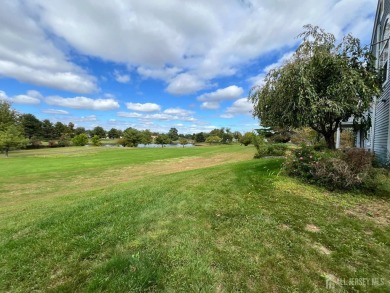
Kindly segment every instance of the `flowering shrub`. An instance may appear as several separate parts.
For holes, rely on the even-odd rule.
[[[309,180],[313,177],[313,173],[314,165],[318,163],[320,157],[318,152],[315,151],[313,147],[304,146],[300,149],[295,149],[287,158],[285,162],[283,167],[287,174],[291,176],[298,177],[303,178],[301,179]]]
[[[298,177],[308,182],[320,185],[332,190],[337,189],[351,189],[364,187],[372,189],[375,185],[373,178],[373,157],[371,153],[363,149],[359,149],[353,148],[345,151],[319,152],[315,151],[313,147],[303,147],[300,149],[296,150],[289,156],[284,164],[284,169],[287,174],[291,176]]]

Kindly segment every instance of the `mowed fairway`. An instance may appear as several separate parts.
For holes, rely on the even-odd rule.
[[[385,191],[369,196],[351,193],[333,194],[319,188],[305,185],[279,174],[282,159],[253,160],[254,148],[235,145],[187,148],[142,149],[114,148],[70,148],[12,152],[9,158],[0,158],[0,292],[145,292],[311,292],[326,292],[326,278],[338,282],[343,279],[364,278],[378,281],[367,286],[336,284],[336,291],[386,292],[390,290],[390,207],[389,198]]]

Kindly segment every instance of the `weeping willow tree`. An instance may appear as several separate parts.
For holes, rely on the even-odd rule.
[[[291,128],[310,127],[325,138],[328,149],[335,149],[334,135],[341,123],[353,117],[354,125],[365,131],[370,127],[370,117],[367,112],[373,97],[381,93],[381,83],[380,76],[374,66],[374,58],[366,47],[362,47],[359,40],[349,35],[343,38],[342,42],[337,44],[334,35],[328,33],[316,26],[306,25],[303,33],[298,36],[303,40],[292,57],[283,65],[270,71],[265,78],[263,85],[252,88],[249,97],[254,105],[253,115],[261,119],[262,125],[273,127]]]

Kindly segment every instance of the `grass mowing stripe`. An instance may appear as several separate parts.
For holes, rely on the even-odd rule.
[[[349,213],[350,209],[362,204],[369,205],[381,202],[381,198],[339,194],[340,200],[320,189],[304,185],[278,174],[281,159],[267,159],[225,164],[220,166],[156,176],[152,179],[142,179],[119,185],[42,201],[40,205],[32,205],[24,211],[16,210],[10,211],[16,218],[24,213],[23,220],[8,226],[5,220],[0,223],[0,266],[5,269],[0,272],[0,291],[22,292],[31,290],[84,292],[109,291],[227,291],[263,292],[278,291],[325,291],[325,275],[333,275],[339,278],[366,276],[385,277],[389,275],[389,225]],[[352,287],[348,288],[375,292],[375,287]],[[47,201],[51,208],[45,212]],[[43,216],[36,215],[41,208]],[[380,290],[389,289],[388,284]]]

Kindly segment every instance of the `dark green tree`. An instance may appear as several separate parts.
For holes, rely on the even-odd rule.
[[[161,134],[157,136],[155,142],[157,143],[155,144],[159,144],[163,147],[165,146],[163,145],[170,144],[171,142],[171,140],[169,136],[165,134]]]
[[[202,132],[195,134],[195,142],[201,143],[199,142],[205,142],[205,134]]]
[[[116,139],[120,138],[121,134],[122,134],[121,131],[115,128],[111,128],[107,133],[107,136],[111,139]]]
[[[147,129],[141,132],[142,137],[141,142],[141,143],[147,145],[152,143],[153,141],[152,134],[150,130]]]
[[[73,145],[78,146],[83,146],[87,145],[89,140],[87,135],[84,133],[80,133],[82,134],[75,135],[72,139],[72,141]]]
[[[348,34],[338,45],[334,36],[317,27],[306,25],[304,31],[300,36],[303,41],[296,51],[292,58],[280,67],[272,70],[267,74],[263,86],[253,88],[250,94],[250,99],[254,105],[253,115],[261,119],[262,125],[272,127],[276,126],[287,129],[304,127],[308,126],[324,137],[329,149],[335,149],[335,142],[334,135],[341,123],[353,117],[355,127],[365,131],[370,127],[370,118],[367,114],[373,96],[378,96],[381,91],[381,83],[380,76],[374,66],[374,58],[367,47],[362,47],[359,40]]]
[[[38,119],[32,114],[21,114],[20,119],[21,125],[24,131],[24,136],[25,134],[26,138],[30,139],[34,137],[42,137],[43,133],[42,128],[42,122]]]
[[[178,132],[179,131],[175,128],[170,128],[170,129],[167,135],[168,135],[171,140],[173,141],[177,141],[179,137]]]
[[[98,126],[94,128],[91,132],[91,136],[96,136],[94,135],[98,136],[101,140],[102,139],[106,137],[106,132],[102,127]]]
[[[49,140],[54,139],[56,135],[55,134],[55,129],[52,123],[47,119],[46,119],[42,121],[42,135],[44,139]]]
[[[131,128],[127,128],[123,133],[123,139],[126,143],[126,146],[131,147],[136,147],[141,143],[143,138],[142,134],[139,130],[129,127]]]

